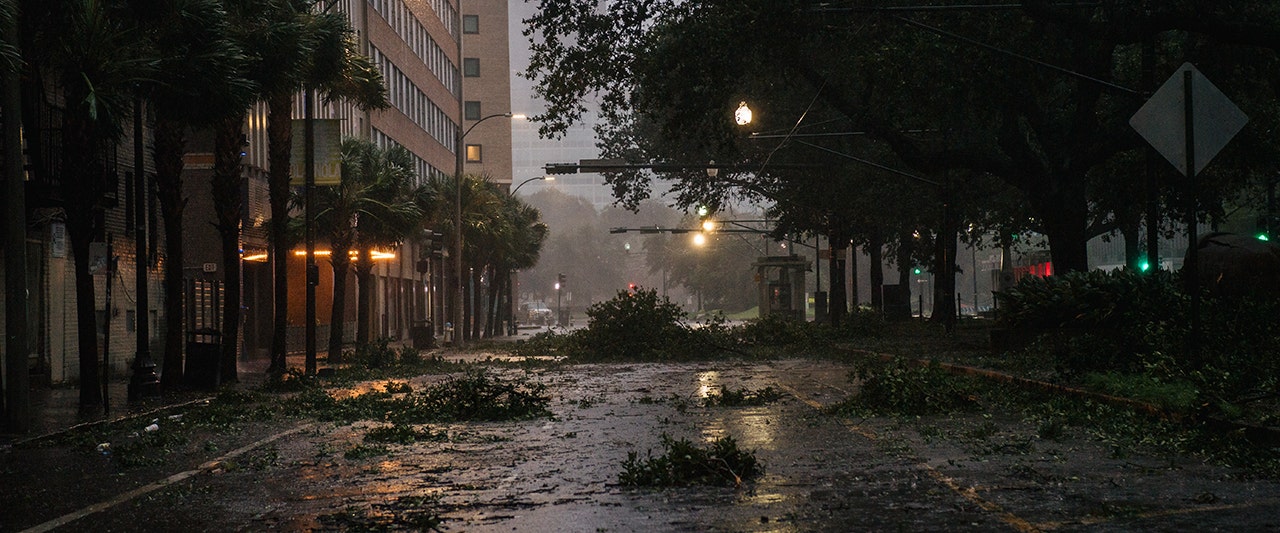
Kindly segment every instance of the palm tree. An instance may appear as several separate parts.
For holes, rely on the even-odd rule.
[[[177,0],[139,11],[160,58],[157,79],[143,87],[144,95],[153,106],[155,118],[153,156],[156,166],[157,195],[160,201],[166,236],[164,275],[166,329],[162,386],[171,388],[181,384],[183,321],[177,318],[183,316],[183,213],[186,202],[182,197],[183,157],[186,151],[185,131],[192,127],[207,127],[228,120],[243,120],[243,109],[253,102],[255,91],[254,85],[240,75],[248,58],[229,37],[228,15],[219,0]],[[213,192],[218,209],[218,229],[223,235],[223,270],[226,283],[224,339],[222,361],[224,381],[235,381],[236,313],[240,306],[239,298],[238,239],[232,239],[229,251],[226,236],[229,232],[237,237],[240,214],[239,183],[220,187],[216,177]],[[192,105],[192,94],[202,95],[199,105]]]
[[[356,267],[359,286],[357,305],[357,343],[367,343],[370,339],[371,313],[373,282],[371,274],[373,249],[398,246],[422,227],[425,213],[418,203],[425,193],[414,185],[415,179],[414,163],[409,152],[398,145],[384,150],[373,146],[366,152],[368,163],[365,167],[369,185],[366,191],[367,209],[362,211],[355,224],[353,244],[358,251]]]
[[[358,227],[370,232],[376,227],[413,227],[403,222],[422,216],[417,201],[413,201],[413,209],[405,205],[406,195],[405,189],[414,177],[413,162],[403,148],[382,149],[367,139],[348,138],[342,144],[342,181],[338,186],[322,188],[317,194],[317,210],[316,215],[317,233],[320,238],[327,238],[330,244],[333,273],[333,302],[328,353],[331,362],[336,361],[341,353],[345,321],[347,273],[350,268],[349,252],[357,243]],[[366,321],[368,312],[365,297],[369,288],[362,284],[360,295]],[[366,322],[364,330],[365,342],[368,335]],[[367,244],[367,239],[359,239],[361,245]],[[399,236],[395,240],[402,240],[405,236]]]
[[[26,106],[38,106],[41,98],[50,102],[43,80],[48,79],[60,91],[65,107],[62,126],[63,160],[61,184],[68,234],[73,252],[76,299],[77,342],[79,356],[81,405],[99,405],[104,401],[97,385],[99,381],[94,279],[89,269],[91,242],[101,229],[96,219],[110,181],[104,158],[120,137],[123,120],[131,106],[138,86],[156,72],[157,62],[138,25],[124,8],[92,0],[57,0],[41,2],[23,2],[23,32],[32,45],[22,47],[28,69],[23,89]],[[39,131],[40,124],[28,123],[28,131]],[[35,120],[35,113],[24,113],[28,120]]]
[[[264,50],[263,95],[269,109],[267,121],[269,161],[268,184],[272,223],[270,229],[274,250],[272,257],[275,285],[275,309],[270,374],[279,375],[286,369],[285,339],[287,328],[287,254],[283,247],[288,232],[289,166],[291,153],[293,96],[300,89],[306,91],[319,90],[326,100],[346,98],[365,110],[389,106],[380,75],[368,58],[359,54],[352,38],[353,31],[345,15],[332,12],[314,13],[317,2],[310,0],[273,0],[266,14],[269,21],[291,26],[297,24],[301,31]]]
[[[540,219],[539,211],[514,197],[508,196],[501,212],[503,216],[502,233],[496,243],[492,269],[494,273],[490,299],[492,303],[487,334],[496,335],[502,333],[494,329],[494,325],[504,320],[510,322],[513,318],[510,314],[510,305],[501,305],[515,297],[511,281],[513,272],[535,266],[548,233],[548,227]]]
[[[507,196],[486,176],[466,175],[462,181],[461,197],[463,242],[462,257],[464,265],[463,271],[472,287],[478,287],[482,278],[491,264],[505,225],[504,212]],[[463,302],[465,324],[455,326],[465,340],[478,337],[485,317],[469,302]]]

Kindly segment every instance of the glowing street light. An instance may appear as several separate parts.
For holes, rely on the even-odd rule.
[[[749,124],[752,120],[752,111],[743,100],[734,113],[735,122],[741,126]]]

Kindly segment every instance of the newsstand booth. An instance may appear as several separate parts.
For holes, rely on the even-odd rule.
[[[788,319],[804,321],[805,317],[805,274],[810,268],[810,261],[793,254],[785,256],[769,256],[760,258],[752,265],[756,270],[755,279],[758,285],[759,303],[759,317],[763,318],[772,315],[781,316]]]

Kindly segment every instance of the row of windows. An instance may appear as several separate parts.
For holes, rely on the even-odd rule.
[[[369,4],[391,24],[399,33],[402,27],[407,27],[408,21],[418,22],[402,0],[367,0]],[[456,38],[458,36],[456,22],[457,10],[446,0],[431,0],[430,3],[433,10],[450,35]]]
[[[415,171],[420,184],[425,184],[428,179],[442,179],[451,175],[436,168],[420,157],[416,154],[410,152],[415,164]],[[371,134],[371,139],[374,144],[384,149],[393,146],[402,146],[389,136],[374,127]]]
[[[430,36],[426,29],[412,13],[402,0],[367,0],[387,22],[415,54],[429,69],[443,85],[456,95],[459,87],[458,72],[457,67],[449,59],[447,54],[437,41]],[[450,30],[451,35],[455,35],[452,15],[446,20],[442,19]],[[451,13],[456,13],[451,6],[442,0],[433,0],[433,6],[438,3],[447,6]],[[441,13],[438,7],[435,12]]]
[[[433,102],[398,68],[377,48],[371,46],[371,53],[374,64],[378,66],[386,82],[390,99],[393,105],[417,125],[452,152],[456,150],[456,133],[458,126],[447,114]]]

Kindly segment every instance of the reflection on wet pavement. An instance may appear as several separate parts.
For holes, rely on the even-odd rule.
[[[349,460],[343,452],[362,444],[363,433],[378,423],[327,426],[277,446],[280,467],[252,473],[229,472],[199,482],[244,487],[238,501],[211,502],[242,531],[326,529],[320,518],[350,511],[367,515],[404,513],[414,498],[428,498],[449,531],[844,531],[856,530],[971,531],[1094,528],[1107,524],[1114,529],[1195,529],[1197,513],[1224,512],[1193,503],[1197,493],[1223,492],[1224,474],[1190,461],[1162,464],[1149,458],[1108,458],[1107,447],[1084,434],[1059,441],[1036,441],[1035,428],[1015,414],[983,413],[905,420],[883,419],[851,421],[820,412],[820,407],[838,402],[852,391],[846,366],[822,360],[568,366],[533,370],[503,369],[495,372],[545,383],[552,398],[552,418],[513,422],[440,424],[429,429],[449,435],[446,440],[387,446],[386,455]],[[702,442],[730,436],[765,465],[764,476],[739,488],[703,487],[656,489],[623,488],[617,481],[628,452],[660,454],[663,435]],[[771,386],[788,392],[779,400],[760,407],[704,406],[706,395],[724,388],[757,390]],[[1234,482],[1232,490],[1252,493],[1256,507],[1234,507],[1250,515],[1278,510],[1280,489],[1275,482]],[[1000,428],[984,440],[964,437],[975,422]],[[1215,501],[1218,507],[1251,503]],[[1137,515],[1153,517],[1129,523]]]

